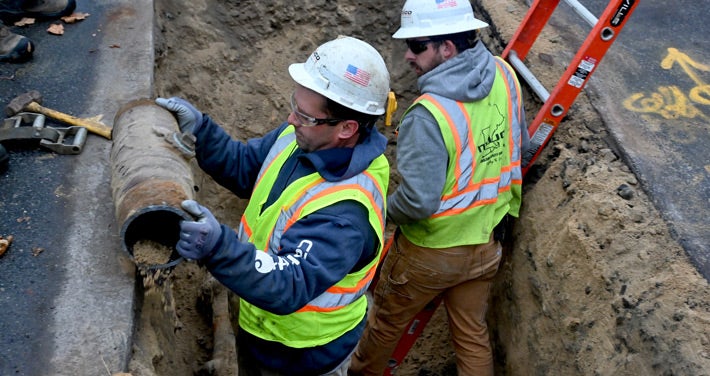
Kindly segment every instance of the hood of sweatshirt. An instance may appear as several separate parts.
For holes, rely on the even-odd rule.
[[[434,93],[457,101],[468,102],[479,100],[487,96],[491,89],[495,78],[496,68],[493,55],[489,52],[483,43],[479,41],[474,47],[465,50],[453,58],[446,61],[418,78],[418,86],[421,93]]]

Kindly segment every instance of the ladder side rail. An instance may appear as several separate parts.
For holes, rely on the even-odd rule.
[[[501,55],[503,59],[507,60],[510,51],[516,51],[517,55],[521,60],[525,59],[529,51],[561,0],[536,0],[526,14],[520,25]]]
[[[382,376],[392,376],[396,374],[397,368],[401,365],[409,351],[413,347],[417,340],[443,300],[443,294],[438,295],[421,310],[415,316],[409,323],[402,335],[388,362],[388,364]]]
[[[597,23],[587,36],[582,45],[570,63],[549,97],[545,102],[533,121],[527,128],[530,135],[530,148],[523,157],[522,166],[524,176],[549,141],[572,104],[598,66],[604,55],[615,40],[631,14],[638,4],[637,0],[616,0],[610,2]]]

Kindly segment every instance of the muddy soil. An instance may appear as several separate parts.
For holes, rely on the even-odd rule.
[[[521,217],[516,221],[495,286],[489,317],[498,375],[710,375],[710,290],[707,282],[698,274],[618,152],[599,116],[583,92],[526,178]],[[263,134],[284,121],[289,111],[288,99],[294,85],[286,70],[290,62],[303,62],[316,46],[343,33],[368,41],[381,52],[388,65],[401,112],[416,95],[415,77],[403,62],[404,44],[389,38],[398,27],[401,2],[308,0],[296,3],[280,0],[265,2],[256,1],[156,0],[156,96],[183,96],[220,123],[234,137],[242,140]],[[132,375],[235,375],[233,335],[225,323],[225,291],[198,264],[183,262],[159,283],[141,287],[143,299],[130,369]],[[439,308],[397,375],[455,375],[454,356],[449,342],[445,311]],[[493,25],[481,37],[494,53],[500,54],[527,10],[524,0],[482,0],[473,4],[478,15]],[[196,171],[197,200],[211,208],[218,219],[236,228],[245,203]],[[531,64],[544,68],[535,74],[546,87],[552,87],[559,76],[550,73],[565,63],[555,58],[560,37],[552,30],[543,35],[529,58]],[[391,142],[387,152],[393,167],[391,189],[397,186],[394,128],[379,126]],[[530,91],[526,93],[527,118],[531,121],[541,104]]]

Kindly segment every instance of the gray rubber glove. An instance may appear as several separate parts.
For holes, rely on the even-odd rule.
[[[180,222],[180,238],[177,244],[176,248],[179,254],[186,259],[191,260],[200,260],[212,254],[218,240],[222,234],[222,229],[219,223],[208,209],[200,205],[195,200],[186,200],[181,203],[182,208],[187,212],[196,218],[196,221],[186,221],[184,220]]]
[[[158,98],[155,100],[156,104],[164,108],[173,113],[177,120],[181,132],[184,133],[195,134],[201,125],[203,120],[203,116],[201,112],[197,110],[194,106],[184,99],[177,97],[172,97],[168,99],[164,98]]]

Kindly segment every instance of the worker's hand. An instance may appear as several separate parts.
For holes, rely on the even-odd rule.
[[[200,260],[212,254],[219,238],[222,233],[222,229],[219,223],[208,209],[200,205],[195,200],[184,200],[181,205],[184,210],[196,218],[196,221],[188,221],[184,220],[180,222],[180,238],[176,247],[179,254],[186,259],[191,260]]]
[[[164,98],[157,98],[155,101],[158,105],[166,109],[174,114],[178,122],[181,133],[189,133],[194,135],[202,124],[203,116],[201,112],[197,110],[194,106],[184,99],[177,97],[172,97],[168,99]]]

